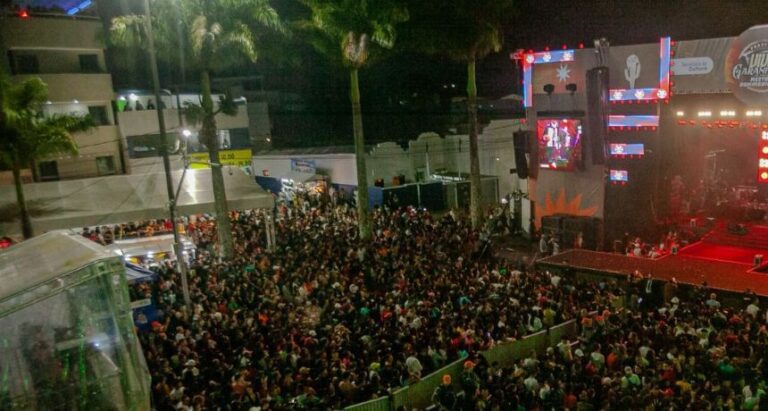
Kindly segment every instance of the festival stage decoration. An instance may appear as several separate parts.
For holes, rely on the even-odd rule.
[[[671,48],[672,42],[670,37],[662,37],[660,43],[659,84],[655,87],[642,88],[610,89],[609,98],[612,103],[625,102],[629,103],[636,102],[651,102],[660,100],[667,101],[671,95],[670,84],[670,78]],[[571,49],[564,50],[535,52],[529,51],[523,55],[523,103],[525,107],[532,107],[534,90],[533,83],[533,69],[535,65],[561,63],[556,69],[562,82],[571,77],[569,68],[562,63],[575,62],[575,50]],[[621,73],[633,84],[641,69],[640,63],[633,60],[628,66],[625,73]]]
[[[758,155],[758,172],[757,181],[760,183],[768,183],[768,130],[764,129],[760,131],[760,137]]]

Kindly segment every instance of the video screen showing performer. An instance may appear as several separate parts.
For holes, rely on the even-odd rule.
[[[541,168],[569,171],[573,170],[577,162],[581,160],[581,146],[582,128],[580,120],[570,119],[540,119],[537,123],[537,132],[539,144],[539,160]]]

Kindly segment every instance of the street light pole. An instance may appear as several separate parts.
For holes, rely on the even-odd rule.
[[[176,204],[170,167],[170,162],[168,152],[168,146],[165,121],[163,109],[161,102],[159,76],[151,20],[149,0],[143,0],[146,22],[146,29],[154,93],[156,101],[155,105],[157,114],[160,136],[161,140],[160,149],[163,161],[168,198],[169,214],[172,223],[174,240],[174,251],[176,254],[178,270],[181,276],[183,293],[185,304],[189,307],[191,301],[189,291],[186,268],[184,261],[183,251],[183,247],[177,227],[176,214]]]

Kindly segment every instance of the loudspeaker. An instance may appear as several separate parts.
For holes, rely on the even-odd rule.
[[[597,250],[601,248],[601,228],[599,219],[590,217],[565,217],[562,222],[563,234],[563,244],[564,248],[570,248],[574,247],[579,234],[581,232],[583,242],[582,249]]]
[[[526,131],[518,131],[513,134],[514,153],[517,172],[518,177],[522,179],[528,179],[528,162],[525,154],[529,151],[527,141],[528,137]]]
[[[605,160],[607,156],[606,147],[606,141],[608,133],[609,93],[609,72],[607,67],[597,67],[588,71],[586,76],[587,100],[586,136],[589,143],[592,164],[605,164]]]
[[[533,131],[525,131],[527,138],[527,147],[529,155],[529,176],[534,179],[538,178],[539,164],[539,143],[538,139],[536,135]]]

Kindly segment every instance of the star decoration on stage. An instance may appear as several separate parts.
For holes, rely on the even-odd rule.
[[[566,64],[561,64],[557,70],[557,77],[559,82],[565,82],[569,79],[570,75],[570,70]]]

